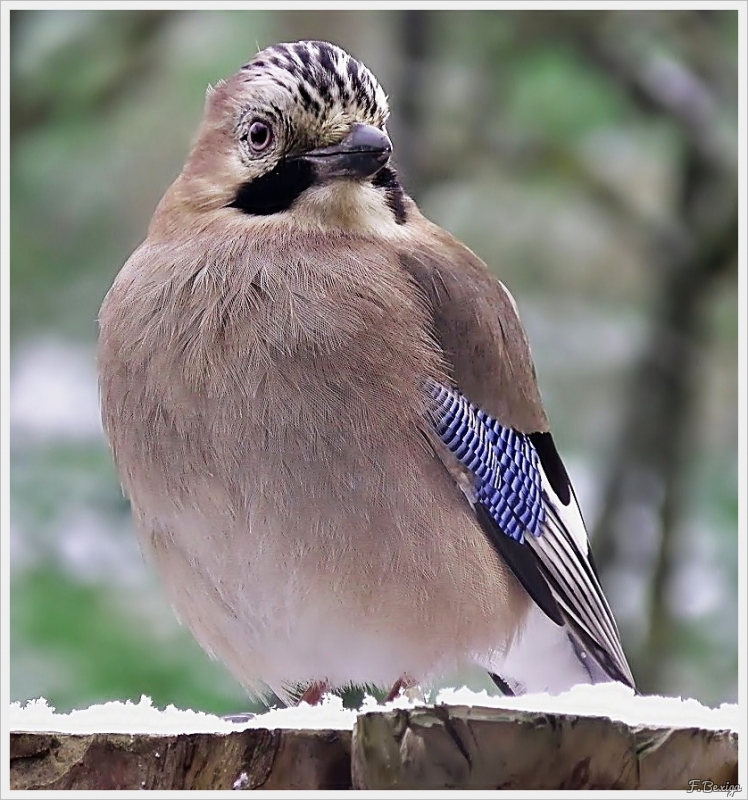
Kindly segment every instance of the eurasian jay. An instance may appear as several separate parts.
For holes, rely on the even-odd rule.
[[[425,218],[401,186],[391,162],[387,98],[370,70],[339,48],[324,42],[305,41],[269,47],[208,93],[204,118],[184,169],[161,199],[144,240],[121,270],[101,307],[99,361],[103,421],[144,550],[159,572],[173,606],[207,652],[222,660],[248,691],[317,700],[323,690],[359,684],[398,688],[428,682],[473,662],[486,668],[505,692],[561,691],[575,684],[614,680],[634,685],[611,610],[601,590],[575,495],[549,430],[526,335],[511,295],[466,246]]]

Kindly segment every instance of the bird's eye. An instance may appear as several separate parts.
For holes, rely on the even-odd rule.
[[[256,119],[251,124],[249,128],[248,137],[249,144],[252,150],[257,153],[264,151],[269,146],[272,141],[272,131],[269,124],[262,120]]]

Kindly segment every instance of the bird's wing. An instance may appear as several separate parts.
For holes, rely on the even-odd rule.
[[[458,462],[475,478],[469,498],[484,531],[534,601],[551,620],[560,625],[566,623],[581,643],[583,652],[588,652],[611,678],[633,685],[633,679],[622,650],[615,622],[598,580],[581,515],[570,482],[549,433],[523,434],[498,422],[455,389],[433,382],[426,387],[436,434]]]
[[[588,652],[610,678],[634,685],[611,610],[600,586],[579,507],[567,473],[555,447],[542,406],[529,347],[515,305],[507,290],[487,273],[481,261],[446,234],[438,232],[441,241],[425,252],[412,252],[402,257],[402,264],[415,280],[433,311],[434,331],[447,361],[455,387],[434,383],[427,387],[434,425],[439,438],[474,479],[474,495],[469,497],[481,527],[532,598],[551,620],[567,626],[583,652]]]

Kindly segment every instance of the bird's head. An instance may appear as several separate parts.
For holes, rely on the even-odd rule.
[[[201,209],[229,208],[240,214],[261,217],[291,212],[298,217],[320,220],[349,217],[356,208],[397,216],[392,192],[401,192],[393,170],[387,166],[393,149],[385,127],[389,112],[386,95],[371,72],[342,49],[326,42],[304,41],[272,46],[260,52],[232,77],[209,89],[204,118],[182,177],[181,199]]]

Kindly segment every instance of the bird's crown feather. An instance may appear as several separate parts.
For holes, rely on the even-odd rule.
[[[338,46],[322,41],[300,41],[274,45],[261,51],[240,70],[247,79],[254,81],[266,79],[283,88],[294,96],[297,107],[318,118],[328,115],[336,106],[347,110],[356,109],[359,119],[383,128],[389,114],[387,96],[375,77],[367,67]]]

